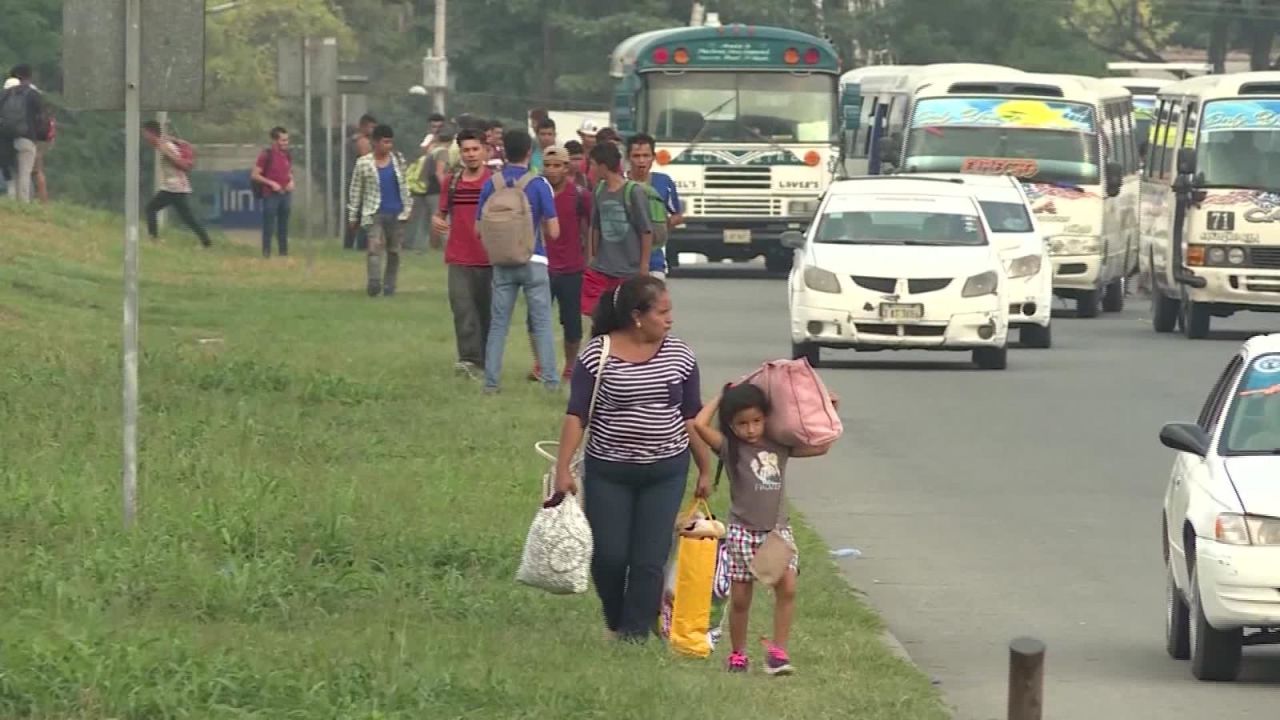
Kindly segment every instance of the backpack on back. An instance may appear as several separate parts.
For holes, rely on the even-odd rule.
[[[412,195],[425,196],[428,190],[426,181],[424,177],[428,158],[427,154],[423,153],[410,165],[406,172],[406,184],[409,191]]]
[[[650,183],[640,183],[644,189],[646,194],[653,239],[652,244],[654,248],[664,247],[668,239],[668,221],[669,215],[665,201]]]
[[[4,91],[0,95],[0,137],[11,138],[18,138],[31,137],[29,105],[29,88],[20,85]]]
[[[179,170],[185,172],[189,172],[194,168],[196,155],[194,146],[188,141],[178,138],[170,138],[177,148],[181,162],[176,164]]]
[[[510,184],[501,172],[495,172],[492,177],[494,191],[485,203],[479,223],[481,240],[491,262],[494,266],[518,266],[529,262],[533,255],[536,240],[533,225],[532,210],[524,188],[539,176],[530,172],[521,177],[515,184]]]

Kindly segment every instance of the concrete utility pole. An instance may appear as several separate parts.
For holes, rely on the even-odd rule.
[[[442,63],[446,62],[447,6],[447,0],[435,0],[434,36],[433,53],[435,57],[440,58]],[[441,87],[434,89],[434,111],[443,114],[445,110],[445,103],[447,88],[447,77],[441,79]]]

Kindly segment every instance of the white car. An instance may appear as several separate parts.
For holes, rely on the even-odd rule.
[[[1006,268],[976,199],[963,183],[949,180],[896,176],[840,180],[829,187],[806,234],[793,231],[782,234],[782,244],[795,250],[795,262],[788,281],[793,356],[819,365],[821,348],[845,348],[868,351],[914,349],[972,351],[974,363],[985,369],[1005,369],[1009,321]]]
[[[1011,175],[929,174],[926,176],[960,181],[977,199],[1005,264],[1009,282],[1005,293],[1009,304],[1010,326],[1019,329],[1019,341],[1024,347],[1048,348],[1052,345],[1051,314],[1053,299],[1053,267],[1047,244],[1022,184]]]
[[[1190,658],[1193,675],[1202,680],[1228,681],[1236,678],[1244,645],[1280,642],[1280,338],[1280,334],[1273,334],[1249,339],[1221,373],[1195,423],[1167,423],[1159,434],[1163,444],[1178,451],[1164,501],[1163,528],[1167,582],[1166,641],[1168,653],[1176,659]]]

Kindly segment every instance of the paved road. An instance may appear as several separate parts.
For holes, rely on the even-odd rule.
[[[1254,332],[1280,330],[1276,316],[1246,315],[1215,323],[1215,339],[1195,342],[1151,332],[1145,302],[1134,298],[1129,311],[1092,320],[1056,318],[1053,350],[1015,350],[1005,372],[971,370],[966,355],[919,353],[824,353],[824,379],[842,398],[847,437],[826,460],[793,464],[790,495],[832,547],[860,547],[864,558],[841,562],[925,672],[938,679],[959,720],[1004,720],[1008,640],[1023,633],[1038,636],[1049,645],[1045,716],[1060,720],[1272,717],[1280,691],[1280,655],[1273,648],[1247,650],[1242,683],[1212,686],[1192,680],[1186,663],[1169,660],[1163,648],[1163,575],[1159,545],[1159,508],[1172,457],[1155,438],[1162,421],[1194,418],[1217,374],[1239,342]],[[785,284],[777,279],[676,279],[677,332],[696,347],[708,386],[749,371],[758,361],[788,353]]]

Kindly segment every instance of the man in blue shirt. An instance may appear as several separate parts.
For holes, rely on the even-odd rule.
[[[485,393],[496,393],[499,388],[505,345],[519,290],[524,290],[535,351],[544,386],[552,390],[558,388],[559,376],[556,371],[549,272],[544,237],[554,240],[559,237],[559,227],[552,189],[544,177],[537,176],[525,185],[524,191],[528,199],[535,240],[534,252],[530,261],[520,266],[493,266],[491,321],[485,356]],[[507,163],[500,172],[508,185],[513,185],[531,171],[528,165],[533,140],[525,130],[511,129],[502,134]],[[485,203],[495,193],[492,177],[482,189],[477,208],[477,220],[482,234]]]
[[[628,138],[627,145],[629,168],[628,179],[650,185],[664,202],[668,216],[667,224],[669,232],[683,222],[680,199],[675,183],[671,177],[663,173],[652,172],[656,149],[654,137],[643,133],[638,133]],[[665,252],[665,248],[655,246],[651,253],[649,266],[650,274],[660,278],[665,278],[668,268]]]

